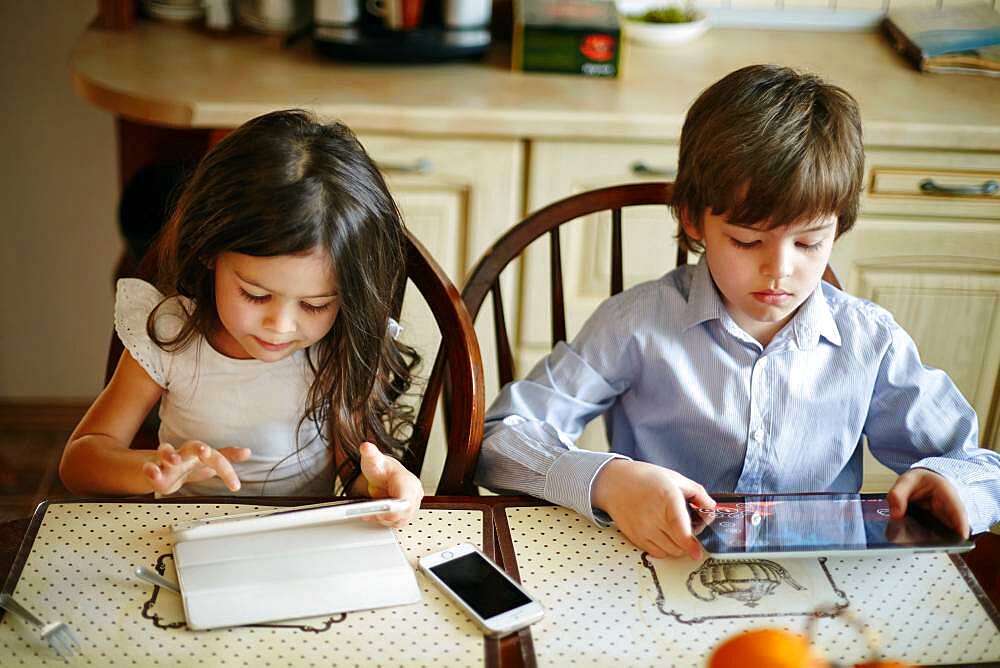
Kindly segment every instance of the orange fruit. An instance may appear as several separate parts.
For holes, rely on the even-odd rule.
[[[708,668],[820,668],[826,668],[829,664],[813,655],[808,639],[800,635],[777,629],[768,628],[746,631],[728,638],[717,647],[709,658]]]

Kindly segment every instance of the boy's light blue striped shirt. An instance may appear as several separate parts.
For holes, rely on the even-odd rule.
[[[655,281],[640,284],[602,303],[570,344],[561,343],[523,379],[506,386],[489,411],[476,482],[491,489],[527,493],[570,508],[601,522],[608,518],[591,507],[591,486],[602,465],[619,455],[662,465],[702,484],[709,492],[784,493],[807,491],[857,492],[862,484],[861,434],[865,434],[874,457],[898,473],[915,466],[934,470],[955,484],[968,511],[972,532],[984,531],[1000,519],[1000,453],[977,447],[977,417],[945,372],[922,365],[913,341],[884,308],[851,296],[823,283],[765,348],[738,327],[726,311],[704,262],[678,268]],[[588,422],[604,413],[612,454],[578,450],[573,444]]]

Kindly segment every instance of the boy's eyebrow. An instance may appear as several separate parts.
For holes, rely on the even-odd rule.
[[[233,269],[233,273],[242,281],[261,290],[275,294],[279,294],[277,292],[248,279],[239,273],[237,270]],[[334,293],[320,295],[306,296],[300,297],[300,299],[309,299],[332,298],[337,296],[338,292],[332,292]]]
[[[809,233],[828,229],[837,223],[836,219],[826,222],[820,222],[807,227],[795,228],[794,231],[796,234],[803,233]],[[767,230],[760,230],[753,227],[748,227],[723,221],[724,226],[732,228],[749,229],[756,232],[769,231]]]
[[[796,233],[805,233],[818,231],[825,230],[836,225],[837,221],[836,219],[826,222],[821,222],[810,226],[795,230]]]

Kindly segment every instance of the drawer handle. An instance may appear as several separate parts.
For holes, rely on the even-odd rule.
[[[654,167],[640,160],[632,162],[630,167],[633,174],[639,176],[643,175],[648,176],[661,176],[672,177],[676,176],[676,169],[672,168]]]
[[[430,160],[425,158],[419,158],[410,163],[389,163],[381,162],[377,163],[378,169],[383,172],[387,172],[414,174],[418,174],[423,175],[432,172],[432,164]]]
[[[992,179],[988,180],[977,186],[946,186],[935,183],[933,179],[924,179],[919,184],[921,191],[925,193],[934,193],[956,195],[990,195],[1000,192],[1000,182]]]

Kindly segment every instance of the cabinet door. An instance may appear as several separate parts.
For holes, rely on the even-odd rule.
[[[519,219],[521,202],[522,143],[510,140],[435,139],[366,135],[359,138],[383,173],[408,227],[421,241],[459,288],[471,265],[498,236]],[[430,311],[410,284],[401,319],[404,329],[401,339],[418,349],[423,358],[422,372],[429,372],[439,345],[440,337]],[[428,492],[433,490],[444,462],[445,446],[440,410],[428,447],[421,477]],[[492,315],[486,309],[476,322],[480,342],[492,341]],[[497,386],[494,372],[496,365],[488,346],[482,345],[488,390]],[[512,282],[506,294],[514,294]]]
[[[984,447],[1000,447],[1000,416],[998,412],[1000,361],[1000,224],[990,221],[916,220],[912,221],[864,217],[855,228],[836,243],[831,261],[847,292],[883,305],[915,340],[924,364],[945,370],[976,411],[979,419],[980,441]],[[895,476],[869,458],[865,483],[885,487]]]
[[[642,181],[670,181],[676,173],[677,145],[672,143],[614,143],[537,141],[532,143],[527,210],[533,211],[570,195],[600,187]],[[560,234],[568,338],[572,338],[586,319],[609,294],[610,276],[610,221],[591,216],[562,226]],[[521,280],[519,328],[512,341],[515,348],[515,377],[526,374],[535,363],[551,350],[551,304],[549,289],[549,245],[547,236],[535,242],[525,254]],[[632,207],[623,211],[623,266],[625,287],[658,277],[673,268],[676,255],[676,222],[665,206]],[[601,420],[594,420],[577,443],[583,448],[606,451],[608,447]],[[608,220],[611,214],[599,214]]]
[[[655,144],[544,142],[532,143],[528,209],[534,211],[569,195],[601,187],[647,180],[671,180],[676,171],[677,146],[669,143]],[[610,214],[605,213],[578,220],[563,226],[560,232],[568,337],[572,337],[601,301],[608,297],[610,281]],[[657,277],[674,267],[676,223],[666,207],[631,207],[623,211],[623,258],[625,287]],[[521,324],[517,338],[517,372],[522,374],[551,349],[551,310],[549,294],[549,245],[547,235],[534,243],[525,254],[521,295]]]

